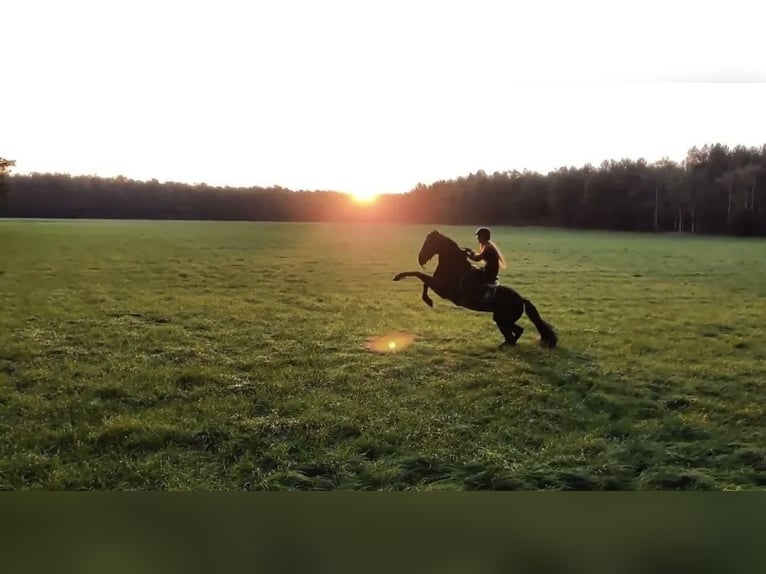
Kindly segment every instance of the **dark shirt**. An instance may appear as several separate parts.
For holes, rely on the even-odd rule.
[[[492,245],[488,244],[483,249],[482,253],[476,256],[475,260],[478,261],[484,260],[485,264],[483,271],[487,278],[488,282],[492,282],[496,280],[499,272],[499,255],[496,249]]]

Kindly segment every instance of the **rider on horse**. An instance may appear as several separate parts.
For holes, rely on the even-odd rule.
[[[500,267],[506,268],[505,261],[502,254],[495,244],[490,240],[491,232],[487,227],[480,227],[475,233],[480,245],[478,254],[469,248],[464,248],[467,257],[473,261],[484,261],[486,265],[482,268],[474,268],[463,280],[463,292],[466,299],[486,303],[492,294],[492,290],[486,287],[494,287],[497,282]]]

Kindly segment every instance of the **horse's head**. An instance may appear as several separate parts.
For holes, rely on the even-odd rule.
[[[418,255],[418,263],[423,266],[438,253],[441,234],[436,229],[427,235]]]
[[[434,230],[427,235],[425,240],[418,255],[418,262],[422,267],[436,255],[442,255],[446,249],[453,245],[455,249],[458,249],[457,245],[448,238],[436,230]]]

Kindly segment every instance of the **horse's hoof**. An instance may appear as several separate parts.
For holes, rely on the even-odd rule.
[[[497,347],[500,349],[504,349],[510,347],[515,347],[517,342],[513,341],[506,340]]]
[[[402,278],[401,274],[398,274],[393,277],[393,281],[400,281]]]
[[[433,307],[433,300],[432,300],[429,298],[424,298],[423,300],[429,307]]]

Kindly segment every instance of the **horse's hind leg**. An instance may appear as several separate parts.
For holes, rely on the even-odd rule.
[[[505,338],[504,345],[515,345],[516,343],[523,333],[524,329],[518,325],[509,317],[506,314],[495,312],[493,318],[498,328]]]
[[[505,338],[503,345],[515,345],[524,332],[524,328],[516,324],[500,320],[502,321],[496,321],[497,326]]]
[[[523,307],[518,305],[513,305],[509,307],[503,307],[497,310],[493,314],[493,318],[498,328],[505,338],[503,345],[515,345],[524,332],[524,328],[515,323],[520,318],[523,311]]]
[[[516,324],[512,324],[511,327],[510,327],[514,334],[514,338],[512,343],[511,344],[515,345],[518,340],[522,335],[524,331],[524,328]]]

